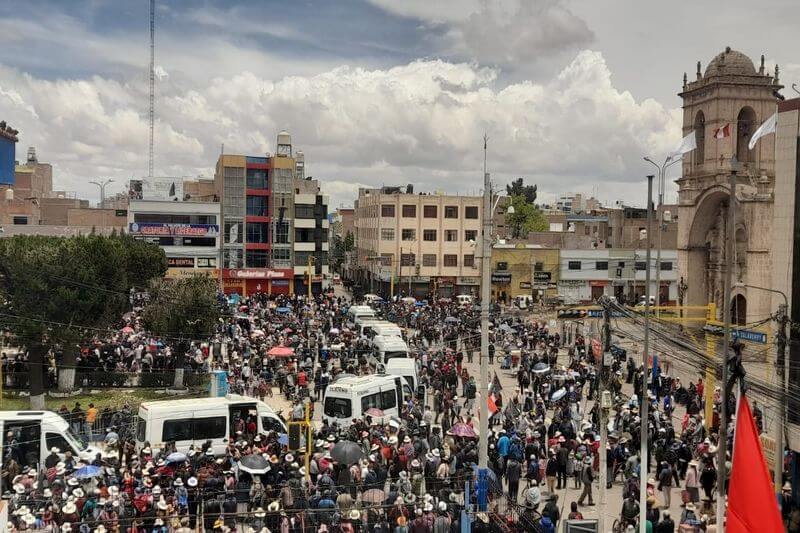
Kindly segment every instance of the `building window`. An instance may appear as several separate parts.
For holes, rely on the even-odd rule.
[[[225,222],[224,227],[224,241],[226,244],[235,243],[241,243],[243,238],[243,222]]]
[[[393,228],[382,228],[381,231],[381,240],[388,241],[394,241],[395,239],[395,232]]]
[[[267,268],[269,265],[269,250],[246,250],[246,268]]]
[[[502,262],[497,262],[496,265],[496,269],[499,271],[504,271],[508,270],[508,263],[504,261]]]
[[[433,229],[426,229],[424,230],[423,231],[423,240],[426,241],[431,242],[435,242],[437,239],[437,230]]]
[[[197,264],[198,268],[216,268],[217,264],[217,258],[197,258]]]
[[[590,235],[590,227],[588,226],[584,226],[584,234],[586,235]]]
[[[415,264],[415,255],[413,254],[407,254],[403,253],[405,254],[401,254],[401,266],[414,266]]]
[[[381,204],[381,216],[387,218],[391,218],[395,217],[395,205],[391,204]]]
[[[380,256],[379,261],[382,266],[387,267],[391,266],[394,260],[394,254],[390,253],[381,253]]]
[[[289,222],[278,222],[275,226],[275,244],[289,244]]]
[[[435,267],[437,263],[437,256],[434,254],[423,254],[422,259],[422,266],[429,267]]]
[[[645,261],[636,261],[635,264],[635,270],[640,271],[644,271],[647,269],[647,265]]]
[[[402,207],[402,216],[405,218],[416,218],[416,205],[410,204],[403,204]]]
[[[267,189],[267,171],[259,169],[247,169],[247,188],[256,189]]]
[[[595,267],[595,269],[599,271],[604,270],[608,270],[608,262],[606,261],[597,261]]]
[[[446,267],[456,267],[458,266],[458,262],[457,260],[458,256],[454,254],[444,254],[443,257],[443,265]]]
[[[402,240],[405,241],[415,241],[416,239],[416,234],[415,229],[402,229]]]
[[[13,216],[13,225],[28,225],[28,217],[26,216]]]
[[[445,206],[444,209],[444,218],[453,219],[458,218],[458,213],[459,211],[458,206]]]
[[[267,206],[266,202],[267,198],[262,196],[248,196],[246,200],[246,204],[247,208],[246,213],[249,216],[267,216]]]
[[[543,266],[544,266],[542,262],[535,262],[534,265],[534,271],[536,272],[540,272],[544,270]]]
[[[263,223],[249,223],[246,225],[247,229],[247,243],[269,243],[268,234],[268,225]]]
[[[475,266],[474,261],[474,255],[472,254],[467,254],[463,256],[463,266],[466,267],[473,267]]]
[[[238,249],[225,249],[223,252],[223,264],[224,268],[243,268],[243,261],[242,250]]]
[[[445,230],[444,239],[447,242],[457,242],[458,240],[458,230]]]
[[[674,268],[672,262],[661,262],[660,265],[660,270],[663,271],[670,271]]]
[[[465,209],[465,218],[468,219],[478,219],[478,215],[479,211],[477,206],[466,206]]]
[[[612,237],[613,233],[613,227],[609,226],[607,229],[607,235],[609,238]]]
[[[472,241],[476,241],[477,239],[477,230],[465,230],[465,241],[469,242]]]
[[[437,206],[435,205],[424,205],[423,208],[423,214],[424,218],[437,218],[438,214],[437,213]]]
[[[620,268],[625,268],[625,263],[624,261],[620,261],[617,263],[617,267]]]
[[[571,270],[581,270],[581,261],[569,261],[568,264],[568,269]]]
[[[303,204],[295,204],[295,218],[310,219],[315,219],[314,207],[313,205]]]
[[[283,262],[288,262],[291,257],[291,250],[288,248],[273,248],[272,253],[274,263]]]

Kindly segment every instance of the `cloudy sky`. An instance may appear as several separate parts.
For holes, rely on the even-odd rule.
[[[358,187],[414,183],[418,190],[476,193],[481,187],[482,134],[489,133],[489,167],[498,185],[520,176],[538,185],[544,200],[567,191],[594,193],[603,200],[643,204],[644,175],[652,171],[641,156],[663,157],[680,139],[680,91],[683,72],[693,73],[698,60],[705,64],[728,44],[757,60],[764,53],[770,70],[778,62],[787,97],[800,76],[794,24],[800,15],[800,3],[793,0],[678,2],[645,2],[637,0],[157,0],[156,173],[161,176],[210,176],[223,143],[227,153],[261,154],[274,151],[277,131],[290,130],[295,148],[306,152],[307,173],[322,180],[334,206],[351,205]],[[95,199],[99,191],[87,181],[112,176],[118,183],[147,173],[148,118],[149,6],[148,0],[10,0],[0,4],[0,117],[21,131],[17,158],[23,158],[26,146],[36,146],[40,159],[54,164],[56,186]]]

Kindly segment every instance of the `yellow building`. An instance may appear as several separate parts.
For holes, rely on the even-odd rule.
[[[557,284],[559,275],[560,263],[559,249],[545,248],[538,245],[520,243],[518,244],[495,244],[492,250],[492,270],[491,275],[492,301],[505,300],[508,304],[517,296],[532,296],[534,301],[557,297]]]

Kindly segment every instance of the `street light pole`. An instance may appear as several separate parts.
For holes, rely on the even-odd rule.
[[[100,188],[100,202],[99,206],[101,210],[105,210],[105,187],[114,181],[112,177],[101,182],[95,181],[88,182],[97,186]],[[105,212],[103,211],[101,215],[102,219],[102,225],[103,231],[105,228]]]
[[[485,510],[488,502],[488,442],[489,438],[488,407],[489,388],[488,377],[489,333],[489,319],[491,291],[490,285],[492,221],[491,186],[490,176],[486,170],[486,153],[488,137],[484,134],[484,180],[482,234],[481,245],[481,309],[480,314],[481,328],[479,420],[479,459],[478,482],[478,506],[481,511]]]
[[[645,293],[644,337],[643,356],[643,368],[641,394],[641,405],[640,450],[640,499],[639,527],[640,533],[647,533],[647,485],[649,461],[648,456],[649,418],[648,372],[649,366],[649,329],[650,301],[651,237],[652,233],[651,229],[653,216],[652,201],[652,192],[654,175],[648,175],[647,209],[646,264],[645,276],[646,280]],[[606,452],[601,449],[601,453]]]
[[[667,168],[682,159],[676,159],[670,162],[670,158],[667,158],[663,164],[659,165],[653,161],[650,157],[644,157],[644,160],[652,164],[657,168],[659,173],[658,196],[658,234],[656,258],[656,294],[655,298],[656,316],[660,315],[659,305],[661,305],[660,294],[660,272],[662,245],[662,234],[665,229],[664,226],[663,200],[665,185],[665,173]]]

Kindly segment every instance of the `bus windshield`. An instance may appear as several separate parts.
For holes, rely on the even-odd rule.
[[[63,432],[65,438],[73,447],[79,451],[83,451],[87,449],[88,445],[82,438],[75,435],[72,431],[70,427],[66,427],[68,428]]]

